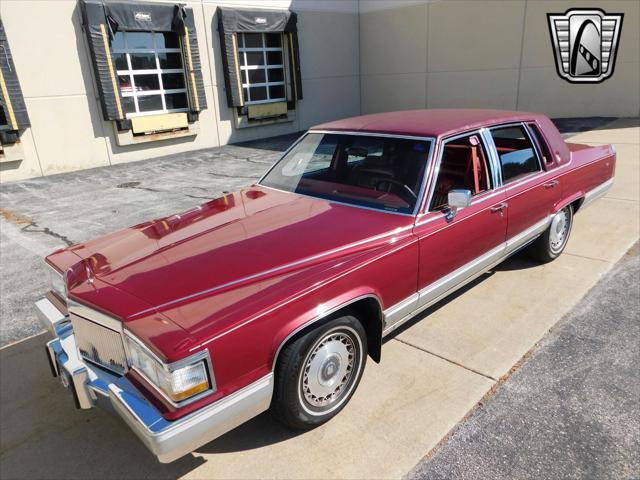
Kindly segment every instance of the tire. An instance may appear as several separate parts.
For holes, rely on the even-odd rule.
[[[548,229],[528,247],[528,253],[535,259],[543,263],[547,263],[552,261],[560,255],[564,249],[570,236],[573,220],[573,207],[570,205],[557,212],[554,216]]]
[[[357,318],[351,315],[344,315],[329,321],[321,326],[306,333],[285,346],[280,353],[275,371],[275,384],[271,410],[277,419],[291,428],[304,430],[313,428],[326,422],[339,413],[348,402],[358,386],[366,364],[367,354],[367,339],[366,332]]]

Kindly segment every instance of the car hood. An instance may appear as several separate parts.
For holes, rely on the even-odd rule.
[[[207,203],[186,212],[121,230],[74,247],[73,251],[85,259],[94,276],[102,282],[142,300],[148,307],[141,310],[137,308],[128,311],[128,318],[140,317],[153,311],[160,312],[191,300],[258,283],[273,275],[294,271],[364,249],[371,248],[387,236],[411,228],[411,217],[343,205],[309,197],[254,186]],[[100,305],[108,311],[109,305]],[[180,325],[182,321],[170,318]]]

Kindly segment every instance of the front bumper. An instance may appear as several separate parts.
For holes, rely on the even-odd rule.
[[[82,359],[78,354],[71,322],[47,298],[36,301],[36,308],[40,321],[55,337],[45,345],[53,376],[61,378],[62,384],[70,390],[78,408],[88,409],[97,405],[112,409],[125,421],[152,453],[156,455],[160,462],[167,463],[178,459],[268,409],[273,391],[273,374],[269,374],[244,388],[218,401],[175,421],[167,421],[159,412],[125,377],[117,376]]]

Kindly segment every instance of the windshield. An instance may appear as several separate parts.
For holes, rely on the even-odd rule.
[[[270,170],[260,183],[265,186],[339,202],[393,212],[409,214],[414,213],[420,192],[431,146],[431,140],[423,140],[331,133],[308,133]]]

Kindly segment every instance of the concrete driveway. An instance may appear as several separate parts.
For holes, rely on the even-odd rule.
[[[576,135],[571,141],[596,144],[615,143],[618,153],[617,181],[607,196],[577,215],[572,236],[564,254],[552,264],[538,265],[518,256],[506,262],[453,297],[422,314],[385,344],[382,364],[369,363],[361,385],[347,408],[331,423],[305,434],[293,435],[264,414],[173,464],[159,465],[119,420],[102,411],[74,411],[71,400],[50,375],[42,351],[45,334],[12,344],[8,343],[38,330],[28,305],[45,287],[38,258],[69,240],[77,241],[123,226],[192,206],[201,200],[250,182],[264,170],[275,154],[248,147],[231,146],[192,155],[188,158],[170,158],[1,186],[2,205],[1,232],[2,251],[2,341],[8,344],[0,350],[0,410],[1,418],[0,474],[1,478],[395,478],[405,475],[510,372],[512,368],[638,239],[640,230],[640,128],[638,120],[617,120],[600,128]]]

